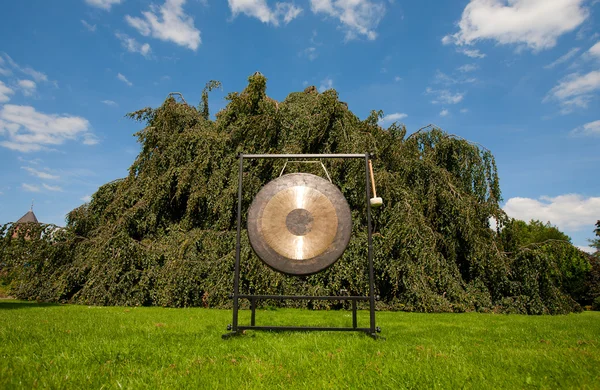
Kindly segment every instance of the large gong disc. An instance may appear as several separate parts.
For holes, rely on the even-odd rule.
[[[248,233],[250,242],[257,255],[268,265],[274,269],[287,274],[296,275],[309,275],[320,271],[330,266],[340,258],[348,244],[352,227],[350,210],[346,200],[338,188],[321,177],[304,173],[294,173],[285,175],[268,183],[257,194],[248,212]]]

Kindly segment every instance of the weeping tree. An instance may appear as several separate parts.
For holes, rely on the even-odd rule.
[[[585,303],[591,305],[594,310],[600,310],[600,220],[597,220],[594,231],[596,238],[590,240],[590,246],[594,248],[595,250],[594,254],[590,257],[591,269],[586,281],[586,287],[587,299]]]
[[[66,229],[52,239],[43,233],[26,240],[13,225],[4,225],[0,247],[3,271],[10,276],[12,292],[21,298],[103,305],[140,305],[228,307],[232,285],[237,204],[237,154],[242,153],[374,153],[375,180],[386,205],[374,213],[374,258],[377,294],[381,297],[379,308],[433,312],[489,311],[527,313],[562,313],[580,310],[571,293],[569,263],[585,267],[585,260],[574,247],[551,243],[533,248],[515,248],[497,232],[509,220],[499,206],[501,195],[495,159],[489,150],[430,125],[406,137],[406,127],[395,123],[385,130],[377,124],[384,113],[374,111],[363,121],[353,114],[332,88],[320,94],[314,86],[288,95],[281,103],[266,96],[266,78],[258,73],[250,76],[245,90],[227,94],[228,105],[211,120],[208,109],[208,93],[221,83],[209,81],[197,108],[170,95],[159,108],[145,108],[126,115],[144,126],[136,135],[142,149],[124,178],[102,185],[89,202],[68,213]],[[353,216],[353,237],[342,258],[326,271],[308,277],[289,277],[269,269],[253,254],[246,235],[242,233],[241,290],[249,293],[338,295],[341,289],[360,296],[368,293],[367,248],[364,165],[352,160],[327,160],[327,170],[348,201]],[[244,175],[243,218],[254,196],[263,185],[278,176],[285,162],[268,159],[247,161]],[[338,302],[269,302],[265,304],[295,305],[316,308],[340,307]],[[490,227],[490,217],[499,223]]]

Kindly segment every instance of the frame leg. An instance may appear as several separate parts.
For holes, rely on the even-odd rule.
[[[368,152],[365,155],[365,165],[366,185],[365,189],[366,197],[367,221],[368,241],[368,256],[369,278],[370,323],[370,329],[371,335],[376,335],[375,310],[374,274],[372,242],[371,208],[370,203],[370,182],[373,178],[370,178],[369,160],[370,156]]]
[[[243,171],[243,155],[239,154],[238,188],[237,222],[236,249],[236,253],[234,275],[233,309],[233,332],[237,332],[238,329],[239,289],[240,263],[241,239],[242,199]]]
[[[352,325],[355,330],[357,327],[357,304],[355,300],[353,300],[352,303]]]

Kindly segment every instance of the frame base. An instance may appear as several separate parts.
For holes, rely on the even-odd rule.
[[[291,331],[331,331],[354,332],[364,333],[374,339],[383,338],[377,333],[372,333],[370,328],[335,327],[320,327],[298,326],[238,326],[237,331],[232,331],[222,335],[222,339],[228,339],[236,336],[240,336],[244,335],[246,330],[252,330],[276,332]],[[375,332],[381,332],[381,328],[377,328]]]

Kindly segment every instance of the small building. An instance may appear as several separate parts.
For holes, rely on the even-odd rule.
[[[39,224],[39,222],[32,209],[31,209],[24,215],[18,220],[15,223],[15,229],[12,238],[16,238],[18,236],[18,232],[21,226],[24,224],[30,223],[34,223]],[[25,239],[30,239],[29,235],[27,234],[26,233]]]
[[[39,222],[32,210],[30,210],[17,221],[16,224],[33,222],[34,223],[39,223]]]

